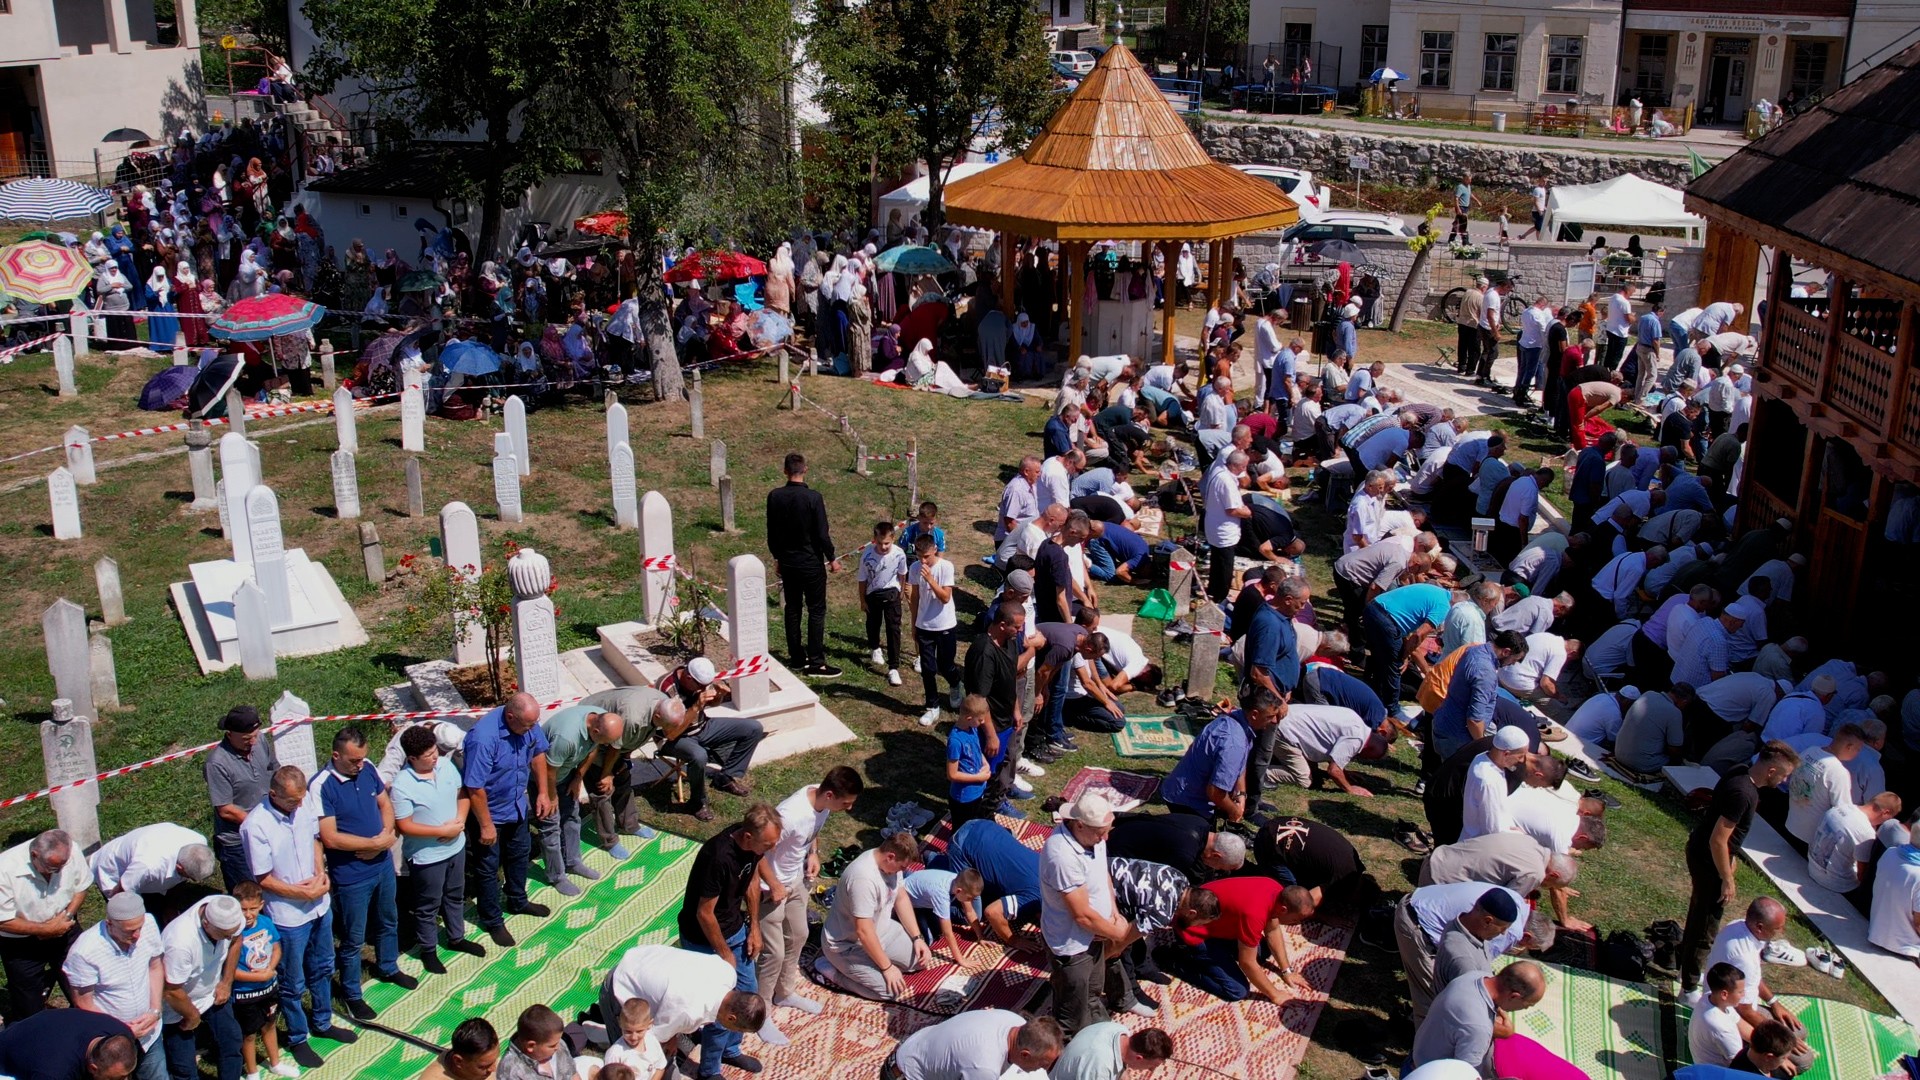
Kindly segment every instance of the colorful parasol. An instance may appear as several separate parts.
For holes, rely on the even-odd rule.
[[[112,205],[112,195],[107,191],[73,180],[45,178],[31,178],[12,181],[0,186],[0,220],[48,221],[87,217],[103,212]]]
[[[0,251],[0,291],[38,304],[49,304],[72,299],[82,293],[93,277],[92,269],[78,251],[42,240],[32,240],[14,244]]]
[[[738,252],[708,251],[684,257],[665,273],[664,280],[672,284],[697,279],[708,282],[740,281],[765,275],[768,271],[765,263],[751,256]]]
[[[903,244],[879,253],[875,261],[876,268],[883,272],[911,274],[939,274],[955,270],[955,266],[938,247]]]
[[[593,236],[617,236],[626,232],[629,224],[629,215],[623,210],[606,210],[576,219],[573,226],[575,232]]]
[[[260,341],[286,334],[304,332],[316,325],[326,315],[326,309],[309,301],[287,294],[272,294],[240,300],[232,305],[210,323],[209,333],[214,338],[236,341]]]

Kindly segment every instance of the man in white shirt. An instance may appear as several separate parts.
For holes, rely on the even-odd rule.
[[[1745,979],[1738,966],[1723,962],[1707,970],[1702,997],[1694,1004],[1688,1032],[1690,1050],[1694,1064],[1725,1067],[1741,1054],[1752,1026],[1745,1024],[1735,1006],[1745,994]]]
[[[147,913],[138,893],[121,892],[108,901],[104,919],[75,939],[62,968],[74,996],[73,1006],[110,1016],[127,1024],[140,1044],[141,1058],[131,1080],[167,1080],[164,1050],[160,1044],[164,985],[163,944],[159,923]]]
[[[139,827],[102,845],[89,860],[90,869],[103,897],[109,899],[123,891],[136,894],[163,925],[199,897],[196,882],[210,878],[218,867],[204,835],[168,821]]]
[[[332,1023],[332,989],[335,954],[329,876],[319,838],[320,823],[317,800],[308,800],[308,781],[297,766],[284,765],[274,774],[267,798],[253,808],[241,825],[241,838],[251,871],[267,896],[266,912],[281,932],[280,996],[287,1027],[287,1052],[304,1068],[317,1068],[323,1061],[308,1043],[309,1034],[341,1042],[355,1042],[356,1034]],[[311,994],[310,1010],[302,998]]]
[[[1237,449],[1230,452],[1223,467],[1212,470],[1208,475],[1203,489],[1205,502],[1203,526],[1209,550],[1208,596],[1217,604],[1225,601],[1231,585],[1234,561],[1234,550],[1241,538],[1242,522],[1252,516],[1252,510],[1245,506],[1241,479],[1247,471],[1249,459],[1247,452]]]
[[[1037,489],[1037,509],[1042,513],[1056,505],[1066,507],[1071,501],[1071,483],[1085,467],[1085,458],[1081,451],[1075,450],[1063,455],[1057,455],[1046,460],[1042,465],[1039,473]]]
[[[883,1080],[995,1080],[1003,1076],[1042,1077],[1055,1062],[1066,1043],[1059,1025],[1046,1016],[1029,1020],[1018,1012],[998,1009],[984,1009],[966,1012],[921,1029],[903,1039],[881,1068]]]
[[[1511,480],[1496,512],[1496,526],[1488,545],[1488,552],[1504,566],[1525,547],[1537,513],[1541,495],[1553,482],[1556,473],[1551,468],[1541,467],[1530,472],[1521,472]]]
[[[1361,486],[1349,502],[1346,520],[1346,529],[1342,539],[1342,553],[1346,554],[1377,542],[1385,532],[1382,524],[1388,495],[1392,490],[1393,474],[1384,470],[1376,470],[1367,474]]]
[[[1724,302],[1715,302],[1709,304],[1694,317],[1689,326],[1689,331],[1705,338],[1731,328],[1737,331],[1744,331],[1745,325],[1736,324],[1736,319],[1746,311],[1743,304]]]
[[[1745,990],[1733,1007],[1744,1021],[1756,1027],[1769,1021],[1778,1021],[1788,1026],[1798,1039],[1804,1040],[1805,1029],[1784,1002],[1778,1001],[1763,977],[1762,961],[1778,963],[1789,952],[1795,951],[1785,937],[1787,917],[1786,908],[1777,900],[1763,896],[1751,902],[1742,921],[1729,924],[1720,931],[1705,963],[1706,971],[1721,963],[1730,963],[1741,971]]]
[[[239,1074],[244,1036],[234,1016],[231,997],[232,979],[226,972],[228,955],[246,922],[240,903],[229,895],[214,895],[192,905],[162,931],[164,987],[161,1015],[165,1053],[172,1076],[198,1077],[198,1028],[212,1036],[223,1077]]]
[[[91,882],[86,863],[66,832],[53,828],[0,853],[0,957],[8,982],[6,1017],[14,1022],[41,1012],[71,944],[80,931],[76,919]]]
[[[906,973],[917,971],[932,962],[932,953],[918,925],[910,897],[900,887],[903,870],[918,854],[917,842],[909,831],[896,834],[854,859],[840,879],[832,909],[822,932],[822,955],[815,970],[840,987],[871,1000],[892,1001],[906,991]]]
[[[1255,322],[1254,363],[1254,402],[1264,402],[1269,399],[1268,388],[1275,360],[1282,349],[1280,310],[1277,308]]]
[[[621,1005],[636,998],[647,1002],[654,1018],[651,1033],[664,1049],[673,1047],[677,1037],[693,1033],[714,1022],[733,1032],[745,1033],[761,1031],[767,1019],[766,1001],[754,992],[736,990],[737,976],[732,964],[724,957],[658,944],[637,946],[628,950],[600,984],[600,1009],[603,1021],[611,1029],[619,1029]],[[681,1055],[681,1075],[693,1076],[693,1064]]]
[[[794,792],[776,808],[783,827],[778,841],[758,862],[756,873],[762,890],[760,930],[763,949],[756,961],[757,986],[764,997],[775,1005],[793,1007],[809,1015],[819,1013],[823,1006],[800,992],[799,958],[809,933],[807,914],[810,899],[808,886],[820,874],[819,837],[831,811],[849,812],[865,786],[858,772],[846,765],[832,767],[819,784],[806,786]]]
[[[1106,854],[1106,841],[1115,817],[1109,800],[1097,793],[1089,793],[1061,808],[1061,821],[1042,849],[1039,865],[1042,934],[1052,955],[1053,1016],[1069,1039],[1082,1028],[1108,1021],[1110,1008],[1143,1016],[1157,1015],[1157,1008],[1140,1001],[1121,964],[1121,955],[1136,935],[1134,926],[1118,916]]]
[[[1629,685],[1612,692],[1595,693],[1585,701],[1566,722],[1565,729],[1593,750],[1613,744],[1623,723],[1626,713],[1642,694],[1637,687]],[[1591,660],[1593,650],[1588,650],[1588,659]]]
[[[1881,826],[1897,819],[1902,809],[1902,800],[1894,793],[1882,791],[1862,806],[1847,802],[1829,809],[1816,830],[1807,852],[1809,876],[1814,883],[1842,895],[1850,894],[1860,887],[1868,869],[1874,842]],[[1850,897],[1857,907],[1865,908],[1866,897]]]
[[[1463,795],[1462,831],[1457,839],[1466,840],[1488,834],[1514,830],[1516,826],[1508,806],[1507,771],[1525,759],[1529,744],[1526,732],[1515,726],[1505,726],[1495,733],[1493,746],[1475,758],[1471,765]]]
[[[1796,846],[1804,852],[1828,811],[1836,806],[1852,803],[1852,779],[1846,764],[1859,755],[1864,745],[1864,735],[1856,724],[1844,724],[1839,727],[1826,747],[1807,750],[1787,782],[1788,808],[1784,827]]]
[[[1542,632],[1527,636],[1527,653],[1518,661],[1499,669],[1498,680],[1503,687],[1521,699],[1541,700],[1560,697],[1557,680],[1567,662],[1579,658],[1580,643],[1549,632]]]
[[[1231,379],[1223,375],[1215,378],[1212,383],[1213,392],[1202,397],[1197,404],[1194,432],[1201,448],[1209,454],[1219,454],[1231,441],[1231,432],[1238,419],[1238,413],[1234,405]]]
[[[1609,297],[1607,311],[1604,321],[1605,349],[1603,361],[1609,372],[1617,371],[1621,364],[1633,329],[1634,319],[1630,285],[1623,285],[1619,291]]]
[[[1908,843],[1887,849],[1877,865],[1870,909],[1869,942],[1898,955],[1920,959],[1920,849]]]
[[[1644,551],[1630,551],[1612,558],[1594,577],[1592,587],[1598,595],[1611,602],[1617,618],[1625,618],[1652,601],[1639,587],[1649,570],[1663,566],[1667,560],[1667,550],[1657,544]]]
[[[994,535],[996,545],[1004,544],[1008,537],[1023,524],[1038,516],[1041,510],[1038,484],[1044,462],[1036,455],[1028,455],[1021,460],[1018,474],[1005,485],[999,507]]]
[[[1530,408],[1533,404],[1529,391],[1544,380],[1544,356],[1549,332],[1555,317],[1546,297],[1542,294],[1522,314],[1520,335],[1517,344],[1519,370],[1513,393],[1514,404]]]

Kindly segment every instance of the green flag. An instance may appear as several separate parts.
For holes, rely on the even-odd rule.
[[[1692,177],[1697,178],[1708,171],[1712,167],[1693,148],[1689,147],[1689,157]]]

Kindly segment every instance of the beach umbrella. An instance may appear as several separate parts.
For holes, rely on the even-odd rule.
[[[286,334],[308,331],[325,317],[326,309],[309,301],[288,294],[269,294],[236,301],[210,323],[209,332],[212,337],[232,341],[260,341]]]
[[[616,236],[627,231],[630,216],[624,211],[616,210],[607,210],[576,219],[573,225],[575,231],[583,234],[597,236]]]
[[[110,192],[72,180],[29,177],[0,185],[0,219],[22,221],[43,221],[87,217],[104,212],[113,204]]]
[[[441,281],[438,275],[430,271],[415,270],[400,278],[396,286],[397,291],[401,293],[416,292],[429,292],[437,289]]]
[[[93,276],[92,269],[78,251],[43,240],[32,240],[11,245],[0,251],[0,289],[12,296],[43,304],[49,304],[72,299],[84,291]]]
[[[471,340],[461,340],[450,343],[441,350],[438,360],[444,369],[453,373],[469,376],[485,376],[498,372],[502,365],[501,358],[491,348],[480,342]]]
[[[190,388],[187,414],[189,418],[212,419],[224,416],[227,391],[237,383],[244,366],[242,357],[236,353],[221,353],[201,367]]]
[[[1375,70],[1370,77],[1370,81],[1378,83],[1398,81],[1407,78],[1403,74],[1389,67],[1382,67]]]
[[[956,266],[936,247],[903,244],[880,253],[875,260],[875,267],[882,272],[913,274],[938,274],[954,270]]]
[[[686,282],[696,279],[711,282],[738,281],[765,275],[768,271],[765,262],[740,252],[709,251],[684,257],[665,273],[663,280],[670,283]]]

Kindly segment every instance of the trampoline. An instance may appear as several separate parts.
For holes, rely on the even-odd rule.
[[[1291,104],[1292,111],[1303,114],[1308,111],[1320,111],[1326,101],[1337,99],[1338,91],[1335,87],[1315,84],[1303,84],[1296,92],[1290,81],[1282,81],[1270,89],[1264,82],[1242,84],[1231,87],[1231,100],[1234,105],[1250,109],[1264,103],[1264,112],[1279,112],[1283,103]]]

